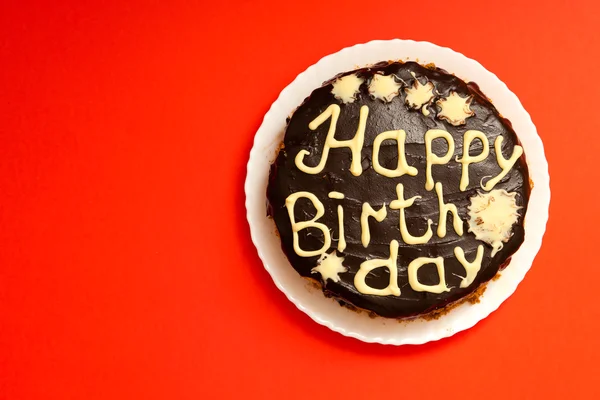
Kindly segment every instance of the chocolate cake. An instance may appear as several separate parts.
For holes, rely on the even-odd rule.
[[[525,156],[510,122],[502,116],[474,82],[467,83],[434,65],[423,66],[414,62],[386,62],[340,74],[312,92],[289,118],[282,146],[271,168],[267,192],[268,210],[276,224],[284,251],[294,269],[302,276],[319,282],[325,294],[346,305],[391,318],[407,318],[440,312],[477,292],[505,266],[524,240],[523,222],[529,198],[530,186]]]

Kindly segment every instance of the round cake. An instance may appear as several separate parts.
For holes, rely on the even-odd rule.
[[[267,190],[268,212],[275,222],[284,252],[295,270],[301,275],[318,283],[327,297],[335,297],[342,305],[390,318],[436,316],[465,300],[475,301],[485,288],[485,284],[507,266],[524,239],[524,220],[531,187],[523,150],[510,122],[501,116],[474,82],[467,83],[438,67],[410,62],[383,62],[370,67],[342,73],[312,92],[288,119],[283,143],[271,168]]]

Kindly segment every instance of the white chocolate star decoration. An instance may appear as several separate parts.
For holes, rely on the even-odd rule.
[[[509,193],[502,189],[497,189],[487,193],[480,193],[470,198],[471,204],[468,208],[469,222],[469,232],[474,232],[476,239],[487,243],[491,245],[493,249],[491,254],[492,258],[503,246],[503,242],[507,242],[512,235],[512,227],[517,221],[519,217],[518,210],[523,207],[517,206],[515,197],[517,192]]]
[[[413,109],[417,109],[422,108],[422,111],[425,116],[429,116],[429,112],[426,107],[429,102],[433,99],[434,95],[434,86],[432,82],[428,82],[423,86],[416,77],[414,73],[412,73],[413,77],[415,78],[412,87],[405,88],[404,90],[406,94],[406,103],[409,107]]]
[[[343,260],[344,262],[344,257],[338,257],[335,250],[330,254],[323,254],[318,261],[318,266],[311,269],[311,273],[316,273],[316,272],[320,273],[323,281],[325,282],[329,279],[337,283],[340,279],[337,274],[347,272],[347,268],[342,265]]]
[[[398,96],[401,85],[400,83],[396,82],[393,75],[388,75],[386,76],[378,74],[375,74],[372,79],[369,85],[368,90],[369,92],[374,98],[382,100],[385,102],[390,102],[394,97]]]
[[[435,103],[441,108],[441,112],[438,114],[438,118],[443,119],[456,126],[465,124],[467,118],[474,115],[474,111],[470,110],[470,106],[473,96],[469,96],[465,98],[461,97],[457,92],[451,92],[448,97],[440,99]]]
[[[350,74],[337,79],[333,83],[333,88],[331,92],[336,98],[344,103],[353,103],[356,99],[356,94],[358,93],[360,86],[365,80],[354,74]]]

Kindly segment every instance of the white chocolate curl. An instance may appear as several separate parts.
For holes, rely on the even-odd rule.
[[[510,193],[504,190],[500,189],[485,193],[480,193],[470,198],[471,204],[469,207],[469,232],[473,232],[478,240],[482,241],[491,245],[493,249],[491,254],[492,258],[498,251],[502,249],[504,243],[508,241],[512,235],[512,226],[518,221],[519,215],[517,211],[521,208],[516,203],[516,192]]]
[[[396,82],[393,75],[388,75],[386,76],[378,74],[375,74],[372,79],[369,85],[368,91],[374,98],[379,99],[385,102],[391,102],[394,97],[398,96],[401,85],[400,83]]]
[[[438,118],[448,121],[451,125],[457,126],[465,124],[467,118],[474,115],[474,112],[470,110],[470,106],[473,96],[469,96],[465,98],[460,97],[456,92],[451,92],[447,98],[442,98],[435,103],[441,108],[441,112],[438,114]]]
[[[311,273],[320,273],[322,279],[325,283],[329,279],[337,283],[340,279],[338,275],[341,273],[347,272],[347,268],[343,266],[344,257],[338,257],[335,250],[330,254],[324,253],[317,262],[318,264],[316,267],[312,268]]]
[[[424,86],[420,82],[416,77],[414,73],[412,73],[414,78],[415,78],[412,87],[405,88],[406,98],[405,102],[409,107],[414,109],[418,109],[423,107],[423,112],[426,117],[429,113],[424,106],[432,100],[434,96],[434,86],[432,82],[427,82]]]
[[[333,83],[333,88],[331,92],[335,98],[345,103],[353,103],[356,99],[356,95],[359,91],[359,89],[364,80],[363,78],[359,78],[356,74],[351,74],[337,79]]]

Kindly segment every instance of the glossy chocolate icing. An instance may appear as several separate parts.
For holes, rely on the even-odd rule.
[[[338,230],[337,205],[344,207],[346,248],[342,255],[348,271],[339,275],[340,282],[326,281],[323,286],[325,294],[384,317],[403,318],[427,313],[441,308],[470,294],[497,274],[523,242],[524,234],[523,221],[529,196],[530,184],[524,156],[520,158],[508,174],[495,188],[517,193],[516,199],[521,217],[513,227],[513,236],[492,259],[491,246],[477,240],[467,229],[469,198],[481,191],[480,180],[484,177],[495,176],[500,172],[493,144],[498,134],[504,137],[502,148],[505,158],[509,158],[518,139],[509,121],[502,117],[474,83],[467,83],[439,68],[422,66],[413,62],[384,63],[343,74],[356,73],[365,79],[355,102],[344,104],[331,94],[333,80],[313,92],[289,118],[282,148],[271,168],[267,192],[269,214],[273,217],[280,235],[283,249],[291,264],[302,276],[320,280],[320,275],[310,273],[320,257],[300,257],[294,252],[291,226],[285,201],[290,194],[300,191],[308,191],[316,195],[325,207],[325,215],[319,220],[330,228],[333,240],[328,254],[337,248]],[[333,103],[339,104],[341,108],[335,138],[339,140],[351,139],[355,135],[361,106],[368,105],[369,111],[362,155],[363,173],[357,177],[350,173],[351,152],[348,148],[332,149],[323,172],[314,176],[300,171],[293,162],[299,150],[308,150],[311,154],[305,158],[306,165],[315,166],[320,160],[330,122],[326,122],[312,132],[307,125]],[[448,164],[432,166],[434,181],[443,183],[444,201],[456,205],[464,225],[464,236],[458,236],[452,227],[451,215],[447,216],[447,235],[442,240],[436,233],[439,211],[436,190],[425,191],[425,157],[424,134],[428,129],[444,129],[452,135],[456,148],[452,159]],[[361,263],[369,259],[389,257],[389,243],[396,239],[400,244],[398,259],[398,281],[401,291],[400,297],[364,295],[356,290],[353,281]],[[366,249],[361,243],[360,215],[363,202],[368,202],[376,210],[396,199],[396,184],[404,184],[405,197],[423,196],[406,210],[408,230],[415,236],[424,234],[428,219],[433,219],[434,236],[426,245],[408,245],[403,242],[399,230],[399,211],[387,208],[387,217],[382,223],[370,218],[371,242]],[[420,110],[412,110],[406,105],[404,90],[388,104],[371,98],[367,90],[370,79],[376,72],[396,75],[405,87],[413,84],[413,71],[421,83],[432,82],[435,86],[436,99],[428,106],[431,115],[425,117]],[[417,168],[419,175],[388,178],[373,171],[371,159],[374,139],[380,132],[401,129],[406,130],[406,156],[408,164]],[[407,266],[414,258],[443,256],[445,264],[445,280],[452,291],[439,294],[413,291],[408,283]],[[453,159],[463,154],[463,133],[471,128],[485,133],[490,143],[490,154],[483,162],[472,164],[469,169],[470,183],[465,192],[458,190],[462,166]],[[454,126],[437,118],[439,108],[434,101],[447,95],[454,90],[463,97],[473,95],[471,109],[476,113],[461,126]],[[467,260],[474,260],[477,248],[482,243],[485,249],[481,268],[474,282],[467,288],[458,287],[466,271],[454,256],[454,247],[459,246],[464,250]],[[306,250],[319,249],[323,243],[323,234],[317,229],[309,228],[299,232],[301,247]],[[396,142],[384,141],[380,153],[380,162],[385,167],[395,169],[398,155]],[[385,288],[389,281],[389,271],[385,268],[377,268],[368,275],[366,283],[375,288]],[[316,211],[308,199],[300,199],[295,206],[296,221],[304,221],[313,218]],[[418,276],[422,284],[437,284],[439,280],[434,264],[420,268]],[[444,140],[434,140],[433,151],[437,154],[445,154],[447,146]],[[470,151],[472,155],[481,153],[481,141],[473,141]],[[345,199],[329,199],[329,191],[338,191],[345,195]]]

